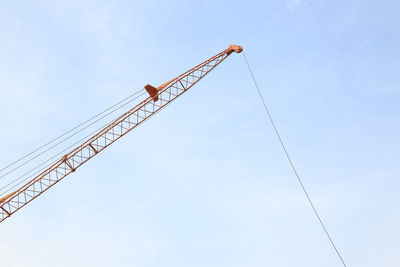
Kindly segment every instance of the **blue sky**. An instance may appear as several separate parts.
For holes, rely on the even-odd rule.
[[[0,116],[1,130],[0,165],[4,166],[149,83],[157,86],[236,42],[243,46],[281,133],[308,189],[349,267],[392,267],[400,265],[399,195],[400,65],[400,5],[398,1],[328,1],[324,0],[224,1],[42,1],[3,1],[0,5]],[[150,266],[255,266],[291,266],[318,267],[341,266],[325,237],[292,173],[262,108],[241,55],[234,54],[189,92],[155,117],[131,133],[2,224],[0,228],[0,263],[6,266]]]

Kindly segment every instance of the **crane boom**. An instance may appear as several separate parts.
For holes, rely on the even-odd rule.
[[[70,174],[74,172],[81,166],[113,143],[146,120],[151,117],[189,89],[224,60],[233,52],[239,53],[242,51],[242,47],[235,45],[231,46],[193,68],[156,88],[150,85],[146,85],[145,88],[149,94],[147,98],[106,126],[83,143],[65,155],[59,160],[17,190],[0,199],[0,222],[5,220],[27,204]]]

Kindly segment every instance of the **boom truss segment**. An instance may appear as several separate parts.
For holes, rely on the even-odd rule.
[[[9,194],[0,200],[0,223],[60,181],[68,175],[74,172],[86,162],[102,151],[107,147],[162,109],[193,86],[225,59],[233,52],[240,53],[243,49],[239,46],[233,45],[193,68],[180,75],[166,83],[156,88],[150,85],[146,85],[145,88],[150,96],[128,111],[116,119],[75,149],[65,155],[58,161],[16,191]]]

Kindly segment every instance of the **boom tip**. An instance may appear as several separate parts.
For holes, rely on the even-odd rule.
[[[243,51],[243,47],[238,45],[230,45],[230,47],[233,51],[237,53],[241,53]]]

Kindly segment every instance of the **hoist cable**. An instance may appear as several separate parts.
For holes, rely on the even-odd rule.
[[[51,157],[37,166],[16,179],[8,184],[0,188],[0,196],[4,196],[18,186],[27,181],[34,178],[37,175],[46,169],[53,164],[59,160],[54,161],[25,179],[22,178],[31,173],[45,164],[54,159],[57,158],[64,153],[78,144],[90,137],[115,121],[115,119],[114,119],[82,138],[55,155]],[[143,93],[125,103],[121,106],[110,112],[112,113],[117,110],[130,103],[136,99],[147,93],[143,91]],[[3,190],[21,179],[23,180],[4,191]]]
[[[10,191],[30,179],[32,179],[37,175],[58,161],[58,159],[52,162],[45,167],[36,172],[30,176],[24,179],[23,178],[27,175],[31,173],[50,161],[55,159],[67,151],[91,136],[113,122],[115,120],[112,120],[89,134],[86,136],[77,141],[60,152],[46,160],[34,168],[24,174],[10,183],[0,188],[0,192],[6,188],[19,180],[23,179],[23,180],[4,191],[0,193],[1,196],[3,196],[10,192]]]
[[[328,239],[333,248],[340,260],[344,267],[348,267],[345,262],[327,229],[313,202],[293,162],[291,158],[280,134],[277,128],[264,98],[254,76],[253,72],[248,61],[244,51],[243,52],[244,59],[248,69],[253,81],[259,97],[266,112],[268,119],[272,126],[281,146],[300,185],[313,211],[316,216]]]
[[[65,138],[48,148],[36,155],[30,158],[9,171],[0,176],[0,180],[1,179],[10,174],[21,167],[25,165],[29,162],[35,159],[46,152],[55,147],[74,136],[95,123],[114,112],[129,103],[136,99],[144,94],[144,92],[138,96],[137,95],[145,89],[141,89],[113,105],[85,121],[76,126],[70,130],[55,138],[45,144],[41,146],[17,160],[1,169],[0,172],[5,170],[19,162],[53,143],[63,137],[84,125],[100,116],[110,110],[124,102],[133,97],[137,96],[136,97],[130,100],[118,108],[115,109],[93,122],[88,125]]]
[[[49,161],[56,157],[60,155],[64,152],[76,145],[80,142],[89,137],[114,121],[113,119],[112,121],[106,124],[98,129],[87,136],[81,139],[75,143],[54,156],[43,162],[37,166],[21,176],[15,179],[6,185],[0,188],[0,192],[1,191],[18,181],[24,178],[25,176],[39,168]],[[75,135],[91,126],[92,125],[118,110],[147,93],[143,91],[143,93],[130,100],[118,107],[110,111],[104,115],[88,125],[81,129],[72,135]],[[37,157],[51,149],[63,141],[70,138],[72,136],[69,136],[56,144],[37,155],[33,158],[32,159],[32,160]],[[1,193],[0,194],[4,194],[9,191],[16,186],[14,184],[14,186],[10,188],[6,191]],[[27,180],[32,177],[29,177],[23,180],[23,182]],[[0,177],[1,178],[4,176]]]
[[[87,136],[81,139],[72,145],[62,151],[44,162],[43,162],[23,175],[14,180],[8,184],[0,188],[0,191],[19,180],[26,176],[28,174],[40,167],[47,162],[54,158],[58,156],[67,150],[71,148],[88,137],[92,135],[103,128],[107,125],[111,123],[112,121],[111,122],[106,124],[98,129]],[[90,124],[81,129],[77,132],[74,135],[82,131],[99,121],[105,117],[118,110],[130,103],[136,99],[147,93],[143,91],[143,93],[132,99],[120,106],[109,112]],[[54,147],[55,145],[43,152],[41,153],[45,153],[48,150]],[[66,138],[67,139],[71,137]]]

